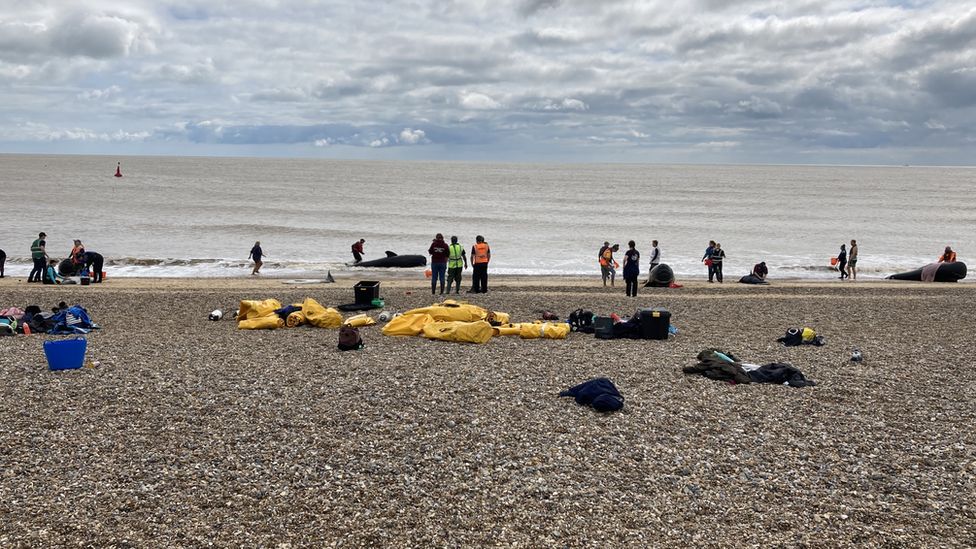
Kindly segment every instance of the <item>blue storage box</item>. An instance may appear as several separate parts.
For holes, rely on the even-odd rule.
[[[44,342],[44,350],[50,370],[78,369],[83,367],[87,346],[87,342],[85,338],[78,338],[59,340],[49,340]]]

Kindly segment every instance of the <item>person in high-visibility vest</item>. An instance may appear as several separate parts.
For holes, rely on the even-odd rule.
[[[453,283],[456,280],[456,294],[460,294],[462,271],[468,267],[467,257],[462,245],[458,244],[458,236],[452,236],[449,247],[447,289],[449,294]]]
[[[469,293],[487,293],[488,289],[488,277],[487,270],[491,255],[490,249],[483,236],[479,235],[476,238],[476,242],[471,251],[471,261],[473,265],[473,273],[472,277],[473,281],[472,287]]]
[[[28,282],[42,282],[43,275],[47,265],[48,255],[46,251],[46,233],[40,232],[38,238],[31,243],[30,249],[33,262],[33,268],[28,277]]]

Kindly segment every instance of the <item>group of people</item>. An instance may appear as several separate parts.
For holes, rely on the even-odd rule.
[[[624,252],[623,273],[627,296],[637,297],[638,288],[640,253],[636,248],[636,242],[632,240],[628,242],[628,249]],[[620,250],[619,244],[610,245],[609,241],[605,241],[597,253],[604,287],[609,282],[611,287],[615,285],[616,270],[621,266],[615,259],[613,254]],[[661,251],[656,240],[652,240],[652,249],[650,253],[650,273],[661,261]]]
[[[61,275],[58,268],[58,260],[50,257],[46,249],[46,233],[40,232],[37,239],[32,242],[30,248],[33,266],[28,278],[28,283],[62,284],[67,278]],[[101,282],[104,263],[104,257],[99,253],[86,250],[81,240],[75,239],[68,257],[73,273],[90,273],[91,281],[96,284]]]
[[[845,244],[841,244],[839,253],[837,257],[837,264],[840,274],[839,278],[842,280],[846,279],[857,280],[857,271],[858,249],[856,240],[852,239],[850,242],[850,248],[848,252]]]
[[[445,294],[445,278],[448,295],[454,285],[456,294],[460,293],[463,270],[468,269],[468,257],[462,245],[459,244],[457,236],[451,236],[451,243],[447,244],[442,234],[437,232],[427,252],[431,257],[431,291],[433,296],[437,291],[438,282],[440,287],[440,294]],[[488,273],[487,269],[491,258],[491,250],[483,236],[477,235],[475,244],[471,247],[472,286],[468,293],[488,293]]]

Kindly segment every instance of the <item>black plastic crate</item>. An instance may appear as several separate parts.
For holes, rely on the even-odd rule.
[[[361,281],[354,285],[355,304],[371,304],[373,299],[379,298],[380,282],[378,281]]]

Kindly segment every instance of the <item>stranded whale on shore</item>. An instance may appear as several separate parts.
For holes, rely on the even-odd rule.
[[[398,255],[390,251],[386,251],[386,257],[367,261],[363,261],[356,263],[348,263],[349,266],[362,267],[397,268],[404,268],[425,266],[428,263],[426,257],[421,255]]]
[[[967,273],[967,268],[964,262],[955,262],[933,263],[912,271],[890,275],[886,279],[895,280],[902,280],[932,282],[956,282],[966,277]]]

